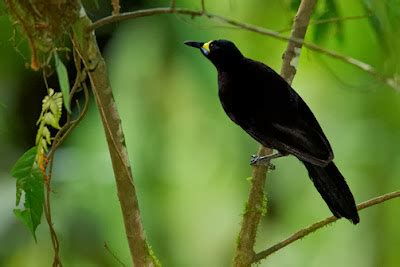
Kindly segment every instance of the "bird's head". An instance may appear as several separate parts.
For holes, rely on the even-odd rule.
[[[233,66],[241,60],[243,56],[239,50],[232,41],[224,40],[213,40],[208,42],[203,42],[187,41],[183,44],[196,48],[199,48],[202,54],[207,58],[219,69],[223,69],[228,68]]]

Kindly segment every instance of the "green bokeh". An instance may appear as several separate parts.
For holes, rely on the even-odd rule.
[[[286,43],[264,36],[224,26],[214,21],[177,15],[162,15],[122,23],[111,27],[112,36],[104,50],[114,94],[121,116],[146,232],[150,244],[164,266],[229,266],[233,256],[242,213],[249,187],[246,177],[250,176],[249,156],[257,150],[258,144],[231,122],[223,112],[217,96],[216,71],[199,53],[183,45],[185,39],[206,40],[221,38],[234,40],[246,56],[264,62],[279,71]],[[395,91],[353,67],[303,48],[298,71],[293,85],[313,110],[335,150],[335,161],[346,178],[358,202],[400,188],[400,140],[400,97]],[[105,137],[96,106],[92,102],[88,115],[56,154],[53,185],[53,219],[60,238],[63,266],[119,266],[104,248],[104,242],[128,266],[130,258]],[[30,57],[25,43],[17,44],[17,52],[12,41],[13,29],[6,15],[2,15],[0,22],[0,266],[11,267],[51,266],[52,248],[45,219],[37,230],[38,244],[33,241],[28,230],[14,217],[15,185],[9,173],[11,166],[25,148],[20,126],[26,116],[39,117],[27,108],[23,114],[15,112],[17,103],[28,99],[20,100],[23,91],[30,90],[41,96],[45,94],[44,84],[37,88],[22,82],[26,76],[41,75],[24,68]],[[356,226],[342,220],[280,251],[259,266],[335,266],[396,267],[400,261],[399,199],[361,212],[361,223]],[[269,174],[267,180],[268,210],[260,225],[256,249],[260,250],[284,238],[294,231],[331,214],[309,180],[304,167],[292,156],[274,161],[277,169]],[[393,57],[387,55],[388,49],[367,19],[342,22],[343,40],[336,39],[334,27],[329,28],[320,45],[369,63],[384,73],[396,68]],[[289,27],[294,13],[288,1],[243,1],[225,0],[221,1],[206,1],[207,10],[239,20],[277,30]],[[360,0],[341,0],[336,2],[341,16],[365,14]],[[177,1],[179,6],[198,8],[199,1]],[[399,45],[399,34],[385,35]],[[150,6],[166,6],[168,1],[158,1]],[[312,36],[317,26],[312,26],[307,36]],[[89,15],[102,12],[92,8]]]

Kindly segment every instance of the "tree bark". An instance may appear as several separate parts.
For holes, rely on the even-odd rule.
[[[126,234],[134,266],[157,266],[158,262],[153,256],[147,243],[142,223],[137,196],[133,180],[133,178],[120,117],[113,95],[105,62],[98,47],[94,32],[87,32],[87,28],[91,26],[91,22],[82,9],[80,20],[75,24],[74,31],[74,45],[79,51],[89,76],[93,93],[95,97],[97,106],[99,110],[107,141],[115,177],[116,185],[124,222]]]

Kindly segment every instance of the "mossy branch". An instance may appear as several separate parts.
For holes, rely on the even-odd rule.
[[[294,242],[301,239],[310,234],[316,231],[321,228],[339,220],[340,219],[332,216],[325,219],[315,223],[294,233],[289,237],[266,249],[256,254],[254,258],[253,257],[253,262],[258,262],[263,259]],[[390,193],[385,194],[361,203],[357,205],[357,210],[362,210],[372,206],[377,205],[386,201],[400,197],[400,191],[395,191]]]
[[[235,256],[234,261],[234,267],[241,267],[250,266],[255,256],[254,247],[256,240],[257,229],[260,221],[266,210],[266,198],[264,193],[264,189],[266,180],[267,168],[261,165],[253,167],[251,188],[248,199],[239,234]],[[261,146],[257,154],[261,156],[271,154],[272,149]]]

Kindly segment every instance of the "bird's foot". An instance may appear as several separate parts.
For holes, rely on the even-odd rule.
[[[279,158],[280,157],[285,156],[285,155],[278,151],[279,152],[272,153],[269,155],[263,156],[253,155],[251,156],[250,165],[254,166],[258,166],[260,165],[265,166],[272,170],[276,169],[275,168],[275,166],[271,163],[270,162],[271,159]]]
[[[264,159],[263,156],[253,155],[251,156],[250,165],[255,166],[260,166],[260,165],[268,167],[268,169],[273,170],[275,170],[276,166],[271,163],[267,160]]]

